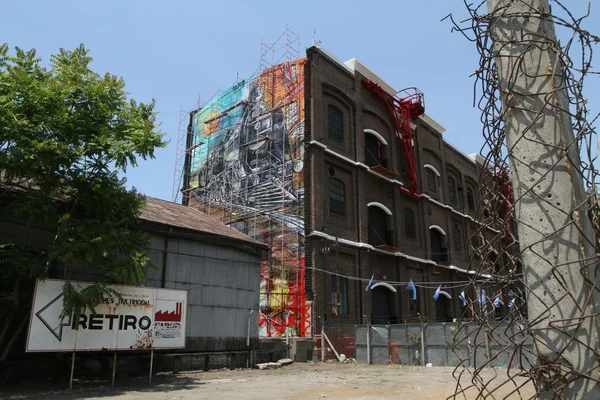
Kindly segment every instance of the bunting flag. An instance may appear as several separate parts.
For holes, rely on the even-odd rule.
[[[459,296],[459,298],[461,301],[461,305],[463,308],[467,306],[466,296],[464,291],[462,291]]]
[[[439,297],[441,289],[441,285],[438,286],[440,287],[438,287],[433,295],[434,302],[435,301],[437,301]]]
[[[374,278],[374,272],[369,282],[368,281],[368,285],[366,287],[365,291],[368,291],[370,288],[373,282]]]
[[[493,303],[494,307],[498,309],[505,304],[501,301],[500,297],[496,297]]]
[[[513,297],[509,302],[508,306],[511,310],[515,307],[516,303],[516,297]]]
[[[484,290],[481,290],[479,299],[477,301],[481,306],[485,306],[485,305],[487,302],[487,298]]]
[[[412,300],[416,300],[417,298],[417,291],[415,286],[412,280],[411,278],[407,287],[407,291],[408,290],[412,291],[413,295],[412,296]]]

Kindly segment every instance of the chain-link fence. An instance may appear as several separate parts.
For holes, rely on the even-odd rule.
[[[478,324],[462,325],[451,323],[425,323],[421,324],[373,325],[355,325],[355,353],[357,362],[377,364],[392,364],[446,366],[463,366],[469,368],[491,367],[500,368],[516,368],[522,370],[531,366],[531,357],[515,357],[518,348],[520,355],[523,349],[531,354],[532,348],[532,338],[521,331],[519,326],[500,323],[494,324],[490,330],[483,329]],[[519,343],[519,345],[510,345],[510,343]]]
[[[599,360],[600,304],[600,245],[599,150],[596,123],[600,115],[591,105],[599,71],[593,59],[600,38],[586,30],[590,8],[588,2],[565,2],[557,0],[489,0],[472,2],[464,0],[468,16],[452,19],[454,28],[474,44],[480,56],[474,75],[476,79],[474,104],[480,109],[484,144],[480,152],[481,171],[476,220],[479,228],[470,241],[473,256],[470,261],[475,272],[465,300],[468,311],[459,324],[460,329],[474,329],[470,354],[460,356],[458,366],[474,363],[475,368],[468,370],[468,388],[457,383],[456,398],[464,398],[465,391],[474,387],[483,398],[504,386],[516,388],[509,398],[519,398],[520,377],[534,383],[540,398],[600,398]],[[491,365],[507,366],[506,374],[491,378],[484,368]],[[503,310],[501,326],[491,316],[495,307]],[[457,368],[455,377],[466,372]]]
[[[323,361],[328,360],[337,360],[342,361],[351,360],[356,357],[356,350],[355,324],[347,323],[330,323],[328,322],[323,324],[321,333],[316,336],[316,349],[317,355],[316,359]]]

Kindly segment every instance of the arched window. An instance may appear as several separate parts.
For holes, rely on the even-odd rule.
[[[329,209],[330,213],[339,216],[346,216],[345,191],[345,186],[343,182],[339,180],[334,178],[329,178]]]
[[[406,237],[416,239],[417,237],[417,232],[416,225],[415,214],[413,210],[409,208],[404,208],[404,213],[405,235]]]
[[[453,231],[454,250],[458,253],[463,251],[462,243],[461,232],[458,226],[454,226]]]
[[[468,209],[471,211],[474,211],[475,209],[475,200],[473,191],[469,188],[468,188],[466,192]]]
[[[457,204],[458,202],[457,189],[456,182],[453,177],[449,177],[448,180],[449,199],[452,204]]]
[[[386,151],[386,147],[387,143],[381,135],[375,131],[371,129],[365,129],[365,164],[370,167],[375,167],[380,165],[387,169]]]
[[[327,116],[328,124],[328,137],[337,141],[342,142],[344,141],[344,130],[343,115],[342,111],[338,108],[332,105],[328,105],[328,112]]]
[[[387,221],[388,217],[388,213],[378,206],[373,205],[368,207],[368,216],[369,220],[368,225],[368,243],[374,246],[380,246],[385,245],[392,246],[393,244],[392,231],[388,229],[388,225]]]
[[[428,190],[432,192],[437,192],[436,176],[435,172],[431,169],[427,169],[426,171],[427,177],[427,186]]]
[[[448,261],[448,252],[446,247],[444,247],[445,242],[444,237],[447,234],[437,226],[431,226],[429,230],[430,236],[430,242],[431,254],[430,259],[436,262],[444,262]]]

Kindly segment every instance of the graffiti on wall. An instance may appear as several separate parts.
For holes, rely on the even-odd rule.
[[[276,65],[248,79],[242,80],[215,97],[193,115],[191,127],[193,140],[190,146],[190,186],[194,201],[200,205],[204,211],[246,234],[269,245],[271,249],[261,264],[261,277],[259,327],[262,336],[282,336],[288,333],[303,336],[310,332],[310,322],[305,295],[304,280],[304,69],[305,58]]]

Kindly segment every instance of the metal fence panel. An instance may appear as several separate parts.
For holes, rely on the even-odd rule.
[[[447,351],[446,346],[434,346],[426,345],[426,355],[427,353],[426,361],[434,366],[448,366],[447,359]]]
[[[371,362],[377,364],[385,364],[389,363],[409,365],[422,365],[428,362],[436,366],[453,366],[462,365],[471,367],[492,366],[500,368],[529,368],[531,363],[535,358],[531,352],[531,341],[516,323],[512,326],[502,323],[490,324],[488,331],[476,324],[460,327],[452,323],[430,323],[418,324],[376,325],[371,327]],[[367,325],[360,325],[355,328],[355,345],[357,362],[367,362]],[[515,350],[520,346],[524,348],[523,353]],[[494,358],[490,362],[488,353]],[[424,355],[422,346],[423,337]]]
[[[368,329],[366,325],[357,325],[355,328],[356,343],[357,347],[360,345],[366,346],[367,344],[367,331]]]
[[[450,348],[451,348],[456,345],[457,345],[460,339],[459,333],[458,326],[454,324],[446,324],[444,332],[446,345]]]
[[[490,351],[492,356],[494,357],[493,362],[494,367],[501,368],[508,368],[509,366],[514,367],[510,363],[514,352],[514,348],[496,347],[491,347]]]
[[[398,346],[407,346],[408,344],[406,325],[391,325],[390,330],[390,341]]]
[[[389,339],[389,335],[388,326],[384,325],[373,325],[371,332],[371,341],[373,345],[384,345],[387,347]]]
[[[389,351],[389,330],[387,325],[373,325],[371,330],[372,356],[372,364],[388,364],[390,356]]]
[[[357,344],[356,347],[356,361],[360,363],[367,363],[368,359],[367,352],[367,348],[366,344],[362,345]]]
[[[372,362],[373,364],[377,364],[384,365],[389,363],[389,350],[387,346],[373,346],[372,351]]]
[[[446,346],[445,331],[445,324],[430,324],[425,324],[425,342],[429,347],[429,345],[438,346]]]
[[[421,350],[420,346],[408,346],[407,349],[407,356],[408,356],[406,364],[409,365],[422,365],[421,360],[422,357]]]
[[[484,346],[478,346],[473,348],[474,356],[474,362],[475,362],[473,366],[476,368],[485,367],[490,367],[492,366],[488,359],[487,354],[486,347]]]
[[[448,366],[455,366],[462,365],[466,367],[471,365],[470,356],[470,351],[468,346],[454,346],[450,347],[447,353],[448,359]]]

